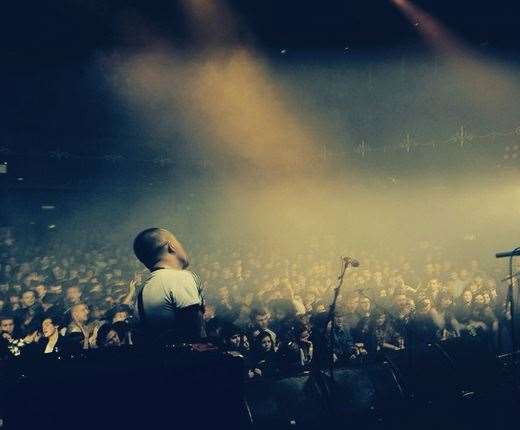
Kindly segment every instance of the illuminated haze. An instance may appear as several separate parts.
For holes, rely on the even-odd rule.
[[[191,245],[201,249],[209,241],[218,239],[231,253],[243,241],[254,241],[268,249],[273,245],[288,253],[305,251],[310,242],[321,248],[330,248],[331,236],[337,253],[377,247],[385,253],[402,253],[426,239],[440,244],[456,255],[469,247],[489,257],[495,248],[513,246],[516,227],[509,216],[518,216],[519,185],[505,182],[515,178],[516,172],[500,168],[502,145],[493,145],[491,137],[465,149],[454,141],[443,146],[383,152],[385,146],[396,146],[408,139],[423,142],[447,139],[457,134],[461,123],[475,135],[515,128],[518,82],[508,81],[507,86],[516,92],[503,100],[492,100],[503,108],[490,114],[485,104],[479,107],[460,74],[439,58],[349,59],[308,54],[291,60],[271,61],[243,47],[208,52],[192,57],[163,45],[154,50],[121,55],[107,60],[114,71],[109,80],[121,106],[132,109],[140,120],[139,126],[156,139],[149,144],[150,153],[172,152],[179,160],[199,160],[203,167],[200,175],[185,174],[180,180],[153,188],[135,201],[126,222],[129,230],[156,224],[172,227]],[[376,151],[363,157],[354,151],[363,141]],[[517,135],[498,139],[515,142]],[[176,145],[180,135],[184,144]]]

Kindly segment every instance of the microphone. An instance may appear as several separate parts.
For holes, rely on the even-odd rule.
[[[342,257],[345,262],[352,267],[359,267],[360,265],[359,261],[353,258],[349,257]]]
[[[495,256],[497,259],[500,258],[506,258],[516,256],[520,256],[520,248],[517,248],[511,251],[507,251],[496,253]]]

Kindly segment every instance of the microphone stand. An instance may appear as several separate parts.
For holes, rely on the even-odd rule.
[[[511,316],[510,325],[512,345],[513,358],[517,351],[517,341],[515,319],[515,313],[514,286],[514,280],[515,278],[513,274],[513,259],[515,255],[520,249],[520,247],[514,250],[509,257],[509,281],[507,297],[507,302],[509,303],[509,307]]]
[[[351,264],[351,259],[348,257],[341,257],[341,263],[342,263],[340,271],[338,275],[336,285],[334,289],[334,294],[332,304],[330,305],[329,312],[327,318],[325,322],[325,334],[330,321],[331,326],[330,335],[330,344],[331,352],[329,358],[329,371],[332,382],[334,382],[334,358],[335,338],[334,334],[335,324],[336,307],[337,301],[347,267]]]
[[[496,258],[500,258],[509,257],[509,276],[503,280],[509,280],[506,303],[509,305],[510,319],[510,331],[512,346],[512,352],[513,358],[517,352],[517,345],[516,326],[515,321],[516,317],[515,313],[514,286],[514,280],[516,274],[513,274],[513,257],[520,255],[520,247],[518,247],[513,250],[509,252],[500,252],[495,254]]]

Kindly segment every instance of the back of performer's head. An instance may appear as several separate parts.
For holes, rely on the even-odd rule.
[[[149,228],[139,233],[134,241],[133,248],[136,256],[148,269],[152,269],[158,262],[166,258],[172,257],[176,258],[183,270],[189,266],[189,258],[181,243],[172,233],[165,229],[159,228]]]

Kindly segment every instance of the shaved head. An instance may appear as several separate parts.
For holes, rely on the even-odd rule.
[[[172,233],[165,229],[161,228],[149,228],[139,233],[134,241],[133,248],[136,256],[148,269],[152,269],[159,261],[169,254],[175,255],[179,262],[182,268],[187,268],[189,264],[188,256],[182,245]]]

